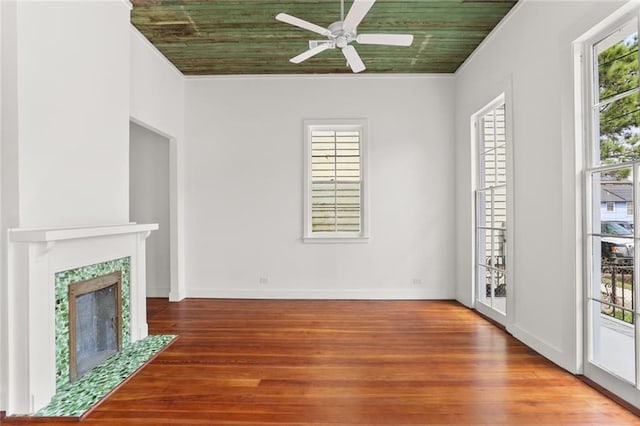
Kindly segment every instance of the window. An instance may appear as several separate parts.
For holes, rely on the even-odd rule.
[[[476,302],[476,309],[502,324],[506,315],[507,293],[507,143],[505,94],[503,94],[473,116],[472,121],[474,127],[477,158],[475,227],[476,231]]]
[[[366,169],[365,152],[367,132],[367,120],[335,120],[331,121],[305,121],[305,220],[304,241],[366,241],[368,234],[368,225],[365,203],[367,199],[366,188]]]
[[[636,329],[638,313],[635,300],[637,295],[635,273],[638,261],[634,254],[634,247],[637,240],[633,228],[635,195],[639,184],[640,154],[638,147],[640,132],[638,33],[638,20],[635,14],[626,16],[613,26],[594,34],[585,45],[584,53],[585,103],[586,139],[585,178],[584,187],[586,192],[584,214],[587,220],[585,240],[587,242],[585,276],[587,280],[585,299],[588,332],[587,337],[585,372],[588,377],[602,377],[603,372],[624,382],[637,385],[638,335]],[[626,204],[627,216],[622,217],[622,203]]]

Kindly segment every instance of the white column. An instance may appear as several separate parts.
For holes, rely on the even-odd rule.
[[[55,339],[56,335],[55,312],[55,288],[54,275],[49,270],[49,262],[48,253],[56,243],[39,242],[34,244],[29,244],[28,265],[28,290],[29,294],[27,310],[29,315],[28,326],[29,345],[28,349],[29,369],[29,383],[30,395],[28,412],[35,412],[37,408],[47,405],[56,391],[56,354]]]
[[[131,343],[144,338],[148,335],[148,328],[146,312],[146,239],[151,232],[141,232],[136,235],[136,252],[131,261],[130,286],[130,299],[131,337]]]

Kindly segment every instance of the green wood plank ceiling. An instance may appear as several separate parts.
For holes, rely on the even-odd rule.
[[[133,0],[132,23],[143,34],[185,75],[272,74],[310,74],[351,73],[339,49],[327,50],[300,64],[292,64],[289,59],[308,49],[310,40],[323,40],[323,36],[277,21],[274,16],[283,12],[324,27],[340,19],[340,0]],[[365,73],[453,73],[458,68],[515,4],[518,0],[377,0],[358,28],[358,33],[405,33],[414,35],[413,44],[409,47],[365,45],[352,42],[367,67]],[[353,0],[345,0],[345,15],[349,9]]]

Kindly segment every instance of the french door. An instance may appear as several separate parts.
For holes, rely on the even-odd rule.
[[[476,172],[475,252],[475,273],[476,290],[475,307],[479,312],[504,325],[506,320],[508,288],[508,245],[507,234],[508,226],[507,201],[507,154],[508,148],[505,97],[503,94],[472,117],[475,135],[476,149]]]
[[[639,24],[638,10],[625,14],[585,43],[583,52],[585,129],[586,140],[584,185],[585,191],[585,275],[586,281],[584,303],[586,315],[584,371],[586,376],[637,405],[640,400],[638,377],[638,350],[640,343],[637,327],[639,312],[637,304],[639,283],[637,273],[640,258],[634,248],[639,242],[640,232],[635,226],[638,221],[638,197],[640,169],[640,98],[638,43]]]

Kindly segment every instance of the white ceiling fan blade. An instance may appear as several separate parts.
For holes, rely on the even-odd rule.
[[[366,69],[366,68],[359,55],[353,46],[348,45],[342,48],[342,52],[346,59],[350,67],[354,73],[358,73]]]
[[[290,59],[290,62],[298,64],[323,51],[335,47],[335,44],[330,42],[319,44],[319,45],[300,54]]]
[[[347,15],[344,20],[343,25],[344,32],[347,33],[353,32],[363,19],[375,2],[375,0],[354,0],[354,1]]]
[[[324,28],[301,19],[284,13],[279,13],[276,17],[277,20],[311,31],[328,37],[331,33],[328,29]]]
[[[392,46],[410,46],[413,41],[413,35],[405,34],[360,34],[356,36],[356,41],[361,44],[391,45]]]

